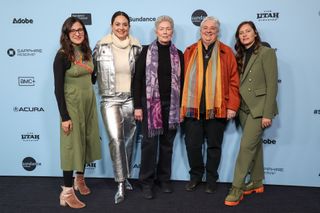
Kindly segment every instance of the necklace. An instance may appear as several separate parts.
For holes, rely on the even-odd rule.
[[[210,48],[210,49],[206,51],[207,50],[204,50],[205,54],[205,59],[209,59],[211,55],[212,51],[213,48]]]

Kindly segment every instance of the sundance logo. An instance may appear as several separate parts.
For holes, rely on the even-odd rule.
[[[154,17],[129,17],[131,23],[132,22],[152,22],[156,21],[156,18]]]
[[[201,23],[204,18],[207,17],[207,13],[203,10],[199,9],[199,10],[194,11],[191,17],[191,20],[194,25],[199,26],[200,26]]]
[[[41,166],[41,163],[35,162],[37,161],[33,158],[31,157],[28,157],[24,158],[22,162],[22,166],[25,170],[29,171],[33,171],[37,166]]]
[[[18,85],[21,86],[35,86],[35,82],[34,77],[18,77]]]
[[[24,142],[26,142],[39,141],[40,137],[40,135],[34,134],[31,132],[26,134],[21,134],[21,140]]]
[[[260,21],[275,21],[279,18],[279,14],[281,13],[277,12],[272,12],[270,9],[269,11],[265,11],[261,13],[257,13],[257,20]]]
[[[13,111],[16,112],[44,112],[44,111],[43,107],[17,107],[17,106],[13,108]]]
[[[12,23],[15,24],[33,24],[33,19],[23,18],[14,18]]]

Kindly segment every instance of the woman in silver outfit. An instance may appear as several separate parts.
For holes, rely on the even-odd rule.
[[[132,95],[131,94],[131,82],[134,72],[135,62],[142,48],[138,40],[129,35],[130,23],[129,16],[124,12],[118,11],[111,17],[111,22],[112,32],[98,41],[93,54],[95,69],[95,73],[98,84],[99,92],[101,99],[100,107],[103,120],[108,137],[110,154],[112,160],[115,180],[118,184],[118,189],[115,195],[115,204],[119,203],[124,200],[125,190],[131,190],[133,189],[127,178],[131,177],[130,176],[131,159],[133,150],[133,144],[135,137],[136,125],[133,113],[134,112]]]

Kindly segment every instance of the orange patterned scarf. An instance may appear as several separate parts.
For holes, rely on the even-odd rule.
[[[203,74],[204,76],[203,64],[202,43],[200,39],[197,43],[197,47],[191,54],[190,62],[186,68],[185,77],[182,100],[181,113],[181,118],[187,117],[200,118],[200,103],[203,86]],[[206,119],[210,119],[214,118],[215,113],[220,113],[222,108],[222,79],[221,75],[220,52],[220,44],[218,40],[213,48],[212,55],[208,63],[207,69],[205,73],[206,82],[205,89],[205,93]]]

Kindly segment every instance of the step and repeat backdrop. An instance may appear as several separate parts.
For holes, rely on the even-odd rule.
[[[196,1],[187,0],[181,1],[164,0],[160,1],[138,0],[132,1],[76,0],[58,0],[54,1],[32,0],[25,1],[7,0],[1,2],[0,13],[1,38],[0,52],[2,80],[0,86],[0,123],[1,127],[0,176],[61,176],[59,152],[59,115],[54,93],[52,64],[59,45],[59,38],[62,24],[66,18],[73,15],[81,18],[85,23],[89,34],[90,44],[92,48],[101,37],[110,32],[110,20],[113,13],[119,10],[127,12],[131,20],[130,33],[140,40],[142,44],[148,44],[155,39],[154,22],[159,15],[170,15],[175,21],[174,43],[182,51],[199,38],[199,22],[208,15],[216,16],[221,22],[220,40],[233,47],[235,42],[234,36],[236,28],[241,21],[254,20],[263,41],[267,41],[276,51],[278,60],[279,76],[278,82],[279,88],[278,98],[279,116],[275,118],[272,127],[263,135],[266,184],[313,186],[320,187],[320,100],[319,95],[320,57],[320,1],[316,0],[303,1],[281,0],[257,1],[253,0],[235,1],[200,0]],[[228,182],[232,180],[235,161],[239,148],[241,132],[233,121],[228,124],[224,138],[222,158],[219,171],[220,175],[219,182]],[[108,142],[101,118],[99,117],[101,143],[103,158],[86,166],[86,174],[90,177],[114,177],[108,147]],[[178,133],[174,145],[172,180],[187,180],[189,167],[187,159],[183,135]],[[134,159],[132,164],[133,178],[137,178],[139,173],[141,136],[139,136],[135,145]]]

